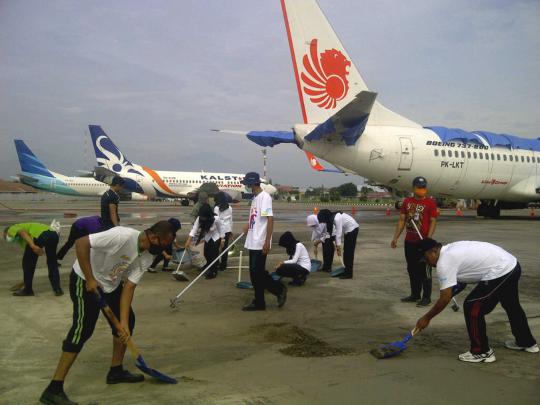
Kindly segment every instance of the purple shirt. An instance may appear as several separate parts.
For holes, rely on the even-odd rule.
[[[101,231],[102,225],[101,216],[90,216],[88,217],[82,217],[76,220],[74,224],[78,229],[84,230],[90,234],[96,233]]]

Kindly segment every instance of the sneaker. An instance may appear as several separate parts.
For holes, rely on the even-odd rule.
[[[283,289],[282,290],[281,294],[278,295],[277,298],[278,307],[280,308],[283,307],[287,299],[287,287],[282,284]]]
[[[61,287],[59,287],[52,290],[54,291],[54,295],[56,296],[60,296],[64,295],[64,293]]]
[[[420,297],[415,297],[411,295],[403,298],[401,298],[401,302],[416,302],[420,300]]]
[[[79,403],[71,401],[63,391],[59,393],[55,394],[51,393],[48,389],[45,389],[40,398],[40,402],[43,404],[52,405],[76,405]]]
[[[152,273],[157,273],[157,270],[156,269],[152,267],[148,267],[147,270],[147,272]]]
[[[513,340],[509,340],[504,342],[504,346],[509,349],[514,350],[518,350],[525,351],[531,353],[538,353],[540,350],[538,344],[535,344],[529,347],[525,347],[519,346]]]
[[[28,291],[24,288],[21,288],[20,290],[13,292],[13,296],[17,296],[21,297],[26,296],[34,296],[34,292],[32,291]]]
[[[253,303],[246,305],[242,308],[242,311],[264,311],[266,307],[262,306],[258,306]]]
[[[217,273],[210,272],[205,275],[205,279],[213,279],[217,277]]]
[[[109,371],[106,378],[106,384],[131,383],[135,383],[144,381],[144,376],[141,374],[132,374],[127,370],[123,370],[120,372],[113,373]]]
[[[344,274],[346,273],[342,274],[337,278],[342,279],[352,279],[353,277],[353,275],[351,274]]]
[[[490,348],[488,352],[484,353],[477,354],[473,354],[469,351],[461,354],[457,357],[460,361],[476,363],[484,362],[487,363],[495,362],[496,358],[494,354],[494,351]]]
[[[429,306],[431,304],[431,300],[427,298],[423,298],[417,302],[416,306],[418,307],[422,307]]]

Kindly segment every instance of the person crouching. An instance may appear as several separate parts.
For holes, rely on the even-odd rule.
[[[204,240],[204,255],[206,260],[205,279],[212,279],[216,277],[218,269],[219,263],[213,261],[219,256],[219,251],[223,246],[225,235],[223,224],[220,219],[215,216],[209,204],[203,204],[200,208],[193,227],[185,244],[185,248],[188,249],[192,242],[193,238],[197,238],[196,245],[202,240]]]
[[[291,232],[287,231],[281,235],[278,244],[286,249],[286,251],[289,256],[289,260],[281,262],[276,266],[276,273],[283,277],[291,277],[293,280],[288,284],[298,286],[302,286],[305,282],[311,270],[311,261],[307,249],[303,244],[296,240]]]

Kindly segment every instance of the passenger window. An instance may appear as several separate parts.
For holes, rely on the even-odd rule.
[[[436,157],[439,156],[439,152],[436,148],[434,151],[434,154]]]
[[[493,153],[491,153],[491,160],[495,160],[495,154]]]
[[[528,156],[526,157],[527,163],[530,163],[530,157]]]
[[[465,152],[463,151],[461,151],[461,157],[464,158],[465,158]]]
[[[473,158],[476,159],[477,159],[477,153],[475,152],[473,152]]]
[[[452,157],[452,155],[453,155],[451,150],[449,150],[448,153],[448,157]]]
[[[512,163],[513,159],[513,155],[509,155],[509,159]]]
[[[489,155],[487,152],[485,155],[486,160],[489,160]]]
[[[471,152],[467,152],[467,156],[469,160],[471,157]]]
[[[501,160],[500,155],[501,154],[497,154],[497,160],[500,161]]]
[[[442,151],[441,149],[441,156],[443,157],[447,156],[446,155],[444,148]]]
[[[483,153],[479,152],[479,158],[482,159],[483,159]]]
[[[503,156],[503,160],[506,161],[507,161],[507,155],[504,154]]]

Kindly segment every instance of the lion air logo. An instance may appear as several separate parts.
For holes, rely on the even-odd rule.
[[[324,109],[332,109],[336,107],[338,101],[342,100],[347,95],[349,88],[349,83],[347,79],[348,69],[352,63],[339,51],[335,49],[326,50],[319,55],[317,47],[317,39],[312,39],[310,46],[310,53],[303,56],[303,64],[305,71],[301,73],[301,78],[304,84],[303,89],[305,93],[309,96],[311,102]]]

